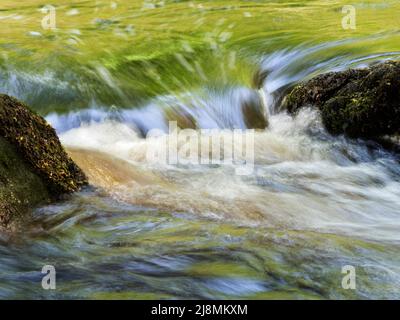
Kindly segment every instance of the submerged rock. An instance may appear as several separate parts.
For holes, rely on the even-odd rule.
[[[253,91],[252,94],[241,102],[241,107],[243,115],[244,123],[248,129],[259,129],[263,130],[268,127],[268,120],[265,113],[265,108],[263,104],[262,99],[263,99],[257,91]]]
[[[64,194],[72,193],[87,184],[86,176],[67,154],[63,148],[53,128],[40,116],[30,111],[28,107],[17,100],[6,95],[0,95],[0,225],[7,227],[14,217],[21,217],[26,210],[41,203],[58,199]]]
[[[165,109],[164,113],[168,126],[168,122],[172,121],[176,121],[177,123],[178,128],[183,129],[196,129],[197,127],[197,123],[195,118],[188,112],[182,108],[176,107],[170,107]]]
[[[366,69],[354,69],[341,72],[334,72],[323,74],[295,87],[286,97],[283,102],[283,106],[289,113],[296,114],[300,108],[307,106],[317,107],[320,111],[325,127],[333,134],[345,134],[350,137],[373,138],[389,135],[398,135],[400,131],[400,62],[391,61],[372,66]]]

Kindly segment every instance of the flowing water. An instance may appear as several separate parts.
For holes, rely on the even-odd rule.
[[[0,234],[0,298],[172,299],[181,298],[232,298],[249,299],[290,298],[341,299],[400,298],[400,158],[372,142],[331,136],[325,131],[316,110],[305,109],[293,118],[278,108],[282,94],[296,83],[326,71],[366,66],[377,61],[400,58],[399,1],[359,1],[354,5],[357,13],[357,30],[344,30],[341,25],[343,1],[54,1],[57,25],[55,31],[41,28],[43,0],[31,0],[20,3],[3,0],[0,6],[0,91],[13,95],[29,104],[55,127],[64,146],[89,177],[91,186],[64,201],[36,209],[14,233]],[[168,120],[179,120],[198,129],[217,129],[215,135],[247,127],[241,104],[255,97],[261,98],[270,122],[267,130],[256,130],[254,138],[254,172],[249,175],[235,175],[236,164],[214,164],[210,165],[149,163],[146,152],[159,148],[161,138],[145,139],[144,135],[151,129],[160,129],[168,133]],[[57,290],[47,292],[41,288],[41,268],[48,263],[57,269]],[[343,290],[342,285],[342,268],[347,265],[356,267],[357,290]]]

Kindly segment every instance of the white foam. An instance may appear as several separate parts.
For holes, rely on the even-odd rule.
[[[389,160],[383,161],[366,152],[366,146],[341,139],[331,137],[322,129],[317,113],[305,110],[294,119],[284,114],[272,115],[270,130],[257,132],[255,136],[255,172],[253,176],[240,177],[235,175],[232,166],[173,165],[149,164],[146,159],[147,148],[158,148],[160,141],[141,138],[133,126],[114,121],[87,124],[63,133],[60,138],[66,147],[100,151],[110,156],[123,159],[133,167],[154,174],[164,181],[168,181],[169,185],[163,185],[155,180],[154,185],[141,186],[133,181],[117,187],[113,185],[109,190],[118,198],[135,203],[164,207],[174,211],[182,211],[220,219],[230,219],[236,223],[252,224],[299,229],[314,229],[340,233],[347,233],[364,237],[400,241],[398,231],[400,227],[400,184],[392,175],[389,169],[397,164]],[[343,149],[358,155],[362,161],[355,162],[339,152]],[[321,135],[321,139],[309,134],[310,130]]]

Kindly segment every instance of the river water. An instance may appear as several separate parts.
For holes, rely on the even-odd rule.
[[[294,84],[323,72],[366,66],[377,61],[400,58],[399,20],[394,13],[400,9],[398,1],[360,1],[356,4],[357,22],[355,30],[343,30],[341,22],[343,1],[129,1],[53,1],[57,25],[56,30],[44,30],[41,25],[43,0],[30,0],[20,4],[6,0],[1,3],[0,91],[13,95],[29,104],[54,126],[70,155],[88,174],[91,185],[65,201],[36,209],[13,234],[0,234],[0,298],[169,299],[191,298],[290,299],[345,299],[400,298],[400,175],[399,158],[372,142],[330,135],[324,130],[317,111],[305,108],[294,119],[279,108],[281,94]],[[184,121],[199,129],[215,129],[214,135],[247,128],[241,105],[253,96],[262,98],[270,127],[254,133],[254,171],[248,175],[236,175],[236,164],[148,163],[147,152],[160,147],[160,139],[145,139],[144,135],[154,128],[168,133],[168,120]],[[41,286],[43,265],[53,265],[57,271],[57,290],[45,291]],[[356,290],[343,290],[341,269],[348,264],[356,269]]]

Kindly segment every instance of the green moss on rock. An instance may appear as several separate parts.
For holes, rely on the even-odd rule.
[[[24,161],[19,154],[14,146],[9,143],[5,139],[0,137],[0,226],[8,227],[12,221],[20,219],[22,214],[32,207],[50,200],[50,196],[46,187],[39,176],[33,172],[29,164]]]
[[[59,140],[54,129],[40,116],[32,112],[27,106],[15,99],[6,95],[0,95],[0,219],[0,225],[7,226],[14,217],[21,216],[24,211],[40,203],[58,199],[61,195],[71,193],[78,190],[88,182],[85,175],[66,153]]]
[[[305,106],[315,106],[320,110],[325,127],[333,134],[345,134],[351,137],[373,138],[382,136],[399,134],[400,130],[400,62],[391,61],[372,66],[366,69],[360,69],[329,73],[318,76],[305,83],[298,85],[284,100],[283,107],[293,114],[297,113],[299,109]]]

